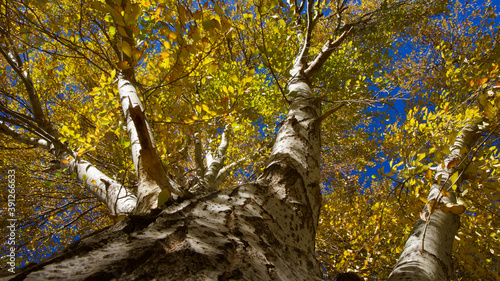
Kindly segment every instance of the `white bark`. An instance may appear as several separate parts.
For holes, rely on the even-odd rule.
[[[132,158],[135,166],[139,181],[137,196],[138,198],[135,213],[139,214],[148,212],[150,210],[158,207],[158,196],[161,191],[165,189],[169,198],[172,186],[167,176],[155,147],[153,135],[147,121],[142,104],[139,98],[135,87],[123,75],[119,75],[118,84],[119,93],[126,122],[132,153]]]
[[[30,137],[23,136],[23,135],[17,132],[2,121],[0,121],[0,132],[2,132],[5,134],[9,135],[17,141],[28,145],[32,145],[36,147],[40,147],[48,151],[51,149],[50,144],[47,140]]]
[[[311,216],[314,226],[317,226],[319,215],[319,211],[321,204],[321,198],[319,186],[320,180],[320,137],[319,130],[320,122],[318,122],[320,115],[319,100],[315,97],[306,81],[306,78],[302,76],[300,69],[296,68],[292,72],[292,78],[289,83],[287,97],[291,102],[288,116],[277,135],[276,141],[271,153],[268,168],[276,164],[284,163],[289,166],[294,168],[300,175],[304,185],[304,190],[288,190],[278,189],[274,191],[284,198],[289,198],[311,208]]]
[[[29,145],[33,145],[42,148],[59,156],[59,163],[56,169],[66,169],[70,173],[76,173],[77,179],[84,184],[84,187],[95,195],[98,200],[106,204],[112,214],[117,216],[129,214],[135,207],[138,199],[126,188],[117,182],[105,175],[95,167],[86,161],[82,160],[76,160],[72,157],[68,157],[65,152],[61,153],[54,148],[48,141],[31,137],[24,136],[0,121],[0,132],[9,135],[17,141]]]
[[[256,182],[200,196],[170,205],[158,215],[134,216],[124,219],[115,225],[83,240],[40,264],[27,267],[24,271],[9,277],[18,280],[110,280],[114,278],[121,280],[306,280],[321,281],[321,270],[315,257],[314,240],[321,199],[319,181],[320,142],[319,105],[304,77],[299,76],[291,80],[289,86],[290,113],[280,130],[268,164]]]
[[[227,127],[222,134],[220,143],[216,153],[215,157],[210,156],[211,159],[207,159],[207,169],[203,178],[204,183],[207,187],[208,191],[215,191],[219,187],[220,181],[219,182],[216,180],[218,175],[224,164],[224,158],[227,151],[227,148],[229,144],[229,138],[227,132]]]
[[[126,79],[122,76],[119,76],[118,83],[118,87],[120,99],[124,116],[126,120],[127,131],[129,138],[132,157],[133,162],[138,175],[139,159],[141,147],[137,131],[135,127],[134,122],[130,114],[130,109],[135,106],[139,106],[141,110],[143,110],[143,106],[137,94],[135,87]]]
[[[158,216],[125,218],[112,227],[85,238],[39,264],[32,264],[19,273],[2,278],[0,280],[66,280],[155,280],[161,281],[174,280],[256,280],[262,281],[273,280],[319,281],[321,274],[313,249],[304,252],[303,244],[309,244],[310,232],[306,227],[310,221],[298,215],[295,206],[278,197],[268,187],[257,184],[248,184],[188,200],[168,207]]]
[[[388,281],[407,280],[431,281],[438,280],[449,280],[452,275],[452,249],[454,238],[459,228],[459,216],[451,213],[445,213],[440,210],[436,210],[429,218],[429,224],[426,229],[426,222],[420,219],[416,223],[402,253],[389,278]],[[449,178],[456,172],[464,168],[465,164],[459,165],[466,156],[477,139],[478,122],[471,122],[471,124],[466,125],[459,136],[458,135],[444,163],[444,168],[439,164],[435,178],[435,182],[432,186],[428,196],[428,201],[441,197],[440,203],[456,203],[456,197],[451,187],[452,183]],[[440,190],[450,190],[450,196],[440,197]],[[455,166],[448,164],[453,161],[459,161]]]
[[[229,143],[229,138],[227,133],[227,129],[226,127],[221,136],[221,140],[215,156],[214,158],[210,152],[206,153],[206,167],[203,161],[203,156],[202,158],[203,149],[201,141],[199,138],[198,134],[195,134],[195,161],[197,168],[198,183],[190,188],[189,192],[196,195],[216,191],[222,182],[221,178],[218,178],[220,172],[224,164],[224,159]]]
[[[115,216],[128,215],[133,211],[137,203],[137,199],[135,195],[130,192],[127,188],[104,174],[94,166],[84,160],[75,160],[73,159],[66,164],[62,163],[60,168],[66,168],[70,171],[76,173],[78,180],[83,183],[85,188],[93,193],[98,200],[106,204],[109,209],[111,214]]]

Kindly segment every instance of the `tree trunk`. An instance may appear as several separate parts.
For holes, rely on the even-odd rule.
[[[432,186],[428,196],[428,206],[432,206],[436,199],[436,208],[441,204],[441,208],[431,214],[426,211],[427,222],[419,219],[416,223],[405,246],[405,248],[391,274],[388,279],[389,281],[404,280],[416,280],[423,281],[427,280],[431,281],[436,280],[449,280],[452,275],[452,249],[454,238],[459,228],[460,223],[458,215],[451,212],[447,213],[442,211],[446,203],[457,204],[456,196],[452,189],[452,182],[451,178],[454,173],[462,171],[466,165],[465,161],[463,161],[478,138],[478,122],[471,122],[471,124],[466,125],[450,150],[451,151],[445,160],[443,165],[438,165],[434,183]],[[441,190],[449,191],[449,196],[440,196]],[[460,177],[458,177],[456,182],[460,181]]]
[[[165,188],[169,198],[172,187],[166,174],[156,149],[153,136],[145,115],[144,110],[136,89],[128,79],[120,73],[118,81],[118,88],[123,111],[127,126],[127,131],[131,145],[132,159],[135,166],[139,181],[137,196],[137,204],[134,213],[139,214],[143,214],[157,207],[159,193]]]
[[[319,162],[320,158],[319,100],[315,98],[306,79],[301,75],[297,75],[289,82],[288,97],[291,103],[288,117],[280,129],[267,166],[256,182],[247,184],[174,203],[157,214],[127,217],[111,227],[90,235],[41,263],[28,266],[21,272],[0,280],[188,280],[321,280],[321,270],[315,257],[314,240],[321,203]]]

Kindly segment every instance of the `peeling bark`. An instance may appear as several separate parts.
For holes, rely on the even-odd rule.
[[[433,281],[434,280],[449,280],[452,275],[452,249],[454,238],[459,228],[460,223],[458,215],[437,210],[428,218],[429,223],[426,229],[426,222],[419,218],[412,231],[403,251],[388,280],[390,281],[405,280]],[[476,141],[478,137],[478,122],[476,121],[465,126],[460,135],[457,137],[443,166],[439,165],[437,171],[435,178],[435,182],[432,186],[428,196],[428,201],[435,200],[441,198],[439,203],[456,203],[456,196],[451,188],[452,183],[449,179],[455,172],[460,171],[464,168],[465,164],[453,166],[448,163],[457,160],[459,164],[465,158]],[[440,190],[450,190],[450,196],[440,196]]]

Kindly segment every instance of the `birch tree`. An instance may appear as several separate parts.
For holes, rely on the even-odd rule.
[[[442,165],[435,167],[434,183],[431,188],[427,198],[426,209],[422,211],[421,218],[415,225],[398,262],[388,280],[406,280],[410,279],[417,280],[449,280],[452,275],[453,268],[452,263],[452,245],[459,227],[459,215],[465,212],[465,205],[457,203],[455,191],[466,166],[470,164],[468,156],[480,134],[478,130],[478,121],[471,121],[460,132],[450,150],[450,155],[443,161]]]
[[[405,114],[397,114],[395,119],[382,119],[379,134],[383,140],[376,141],[373,146],[380,148],[372,161],[381,165],[367,183],[362,173],[352,173],[363,168],[337,164],[328,170],[334,175],[329,179],[331,191],[323,195],[325,202],[317,237],[317,247],[323,266],[332,275],[346,271],[355,271],[365,277],[387,279],[402,252],[422,209],[428,209],[425,205],[435,173],[428,168],[442,165],[461,129],[471,120],[482,118],[481,137],[472,150],[465,170],[455,191],[466,208],[466,212],[460,215],[461,225],[453,238],[452,262],[450,279],[497,279],[498,209],[498,186],[496,182],[498,152],[496,142],[498,138],[497,120],[496,91],[498,52],[497,42],[498,34],[494,3],[456,3],[450,6],[451,13],[422,22],[409,30],[412,37],[411,52],[398,62],[394,78],[406,93]]]
[[[440,41],[435,38],[422,43],[435,46],[436,53],[423,60],[433,61],[433,57],[440,56],[443,64],[435,64],[433,71],[444,73],[432,83],[426,83],[425,88],[442,91],[441,97],[449,95],[444,105],[453,107],[452,115],[453,119],[445,125],[458,124],[463,129],[453,128],[445,141],[453,144],[441,146],[448,155],[442,155],[441,163],[435,167],[433,172],[424,169],[426,185],[431,187],[427,198],[424,210],[409,236],[406,246],[390,276],[390,280],[399,280],[403,278],[415,278],[415,280],[432,280],[439,279],[448,280],[460,275],[467,276],[485,276],[480,278],[495,278],[496,273],[490,273],[484,270],[482,266],[465,266],[457,256],[463,256],[464,246],[471,242],[462,240],[464,233],[470,233],[475,227],[470,221],[479,208],[495,208],[489,199],[482,201],[483,193],[477,180],[482,177],[485,183],[491,181],[479,168],[485,160],[477,156],[486,153],[486,144],[493,138],[498,127],[496,118],[497,110],[490,101],[485,99],[488,94],[493,100],[498,99],[495,86],[497,77],[496,66],[497,56],[495,42],[490,39],[498,37],[498,32],[491,28],[485,29],[481,27],[492,25],[491,10],[487,3],[483,8],[466,5],[458,5],[454,6],[457,15],[473,15],[447,25],[442,22],[442,26],[430,25],[429,30],[442,29],[444,40]],[[496,159],[496,148],[489,147],[491,160]],[[462,214],[462,225],[457,216],[466,210],[467,205],[469,213]],[[422,122],[433,122],[429,114]],[[472,30],[482,30],[474,35],[468,34]],[[496,173],[494,165],[489,172]],[[472,272],[463,274],[464,268]],[[458,205],[456,201],[457,196],[461,197]],[[495,253],[494,249],[488,249],[489,253]],[[469,263],[473,259],[463,258]],[[456,61],[460,57],[468,59]],[[416,116],[417,106],[413,109]],[[425,129],[416,129],[423,133]],[[470,64],[469,58],[475,62]],[[491,233],[489,237],[496,236]],[[431,220],[436,216],[436,221]],[[471,18],[475,18],[475,24]]]
[[[81,188],[104,204],[116,224],[96,232],[43,261],[4,279],[35,280],[51,279],[68,280],[103,279],[216,280],[320,280],[322,276],[314,245],[321,204],[321,125],[333,114],[343,114],[347,124],[354,127],[366,104],[352,105],[353,100],[377,101],[372,87],[388,85],[378,63],[389,63],[393,39],[406,32],[405,26],[443,11],[447,1],[375,1],[367,3],[298,1],[276,1],[216,3],[165,1],[158,2],[100,1],[75,5],[71,3],[13,2],[5,5],[1,56],[8,67],[4,70],[0,123],[3,144],[14,142],[17,149],[35,148],[49,160],[41,161],[46,173],[67,179],[74,177],[71,191]],[[276,133],[270,128],[255,145],[248,140],[259,135],[255,124],[261,121],[262,127],[279,127]],[[249,168],[248,175],[234,175],[243,168]],[[60,188],[51,179],[47,187]],[[323,131],[333,135],[329,125]],[[352,64],[362,55],[361,63]]]

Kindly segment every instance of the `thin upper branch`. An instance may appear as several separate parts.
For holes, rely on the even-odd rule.
[[[23,71],[23,67],[20,60],[19,56],[17,54],[17,60],[15,55],[12,52],[4,50],[3,45],[1,49],[0,47],[0,52],[21,80],[25,86],[30,102],[32,112],[35,118],[37,123],[44,127],[45,119],[41,104],[39,99],[37,95],[32,81],[27,72],[28,71]]]
[[[5,134],[10,136],[17,141],[27,145],[31,145],[36,147],[40,147],[45,149],[48,150],[50,149],[50,142],[49,142],[44,139],[40,139],[31,137],[27,137],[17,132],[13,129],[4,123],[5,122],[0,121],[0,133]]]
[[[303,39],[302,47],[301,51],[299,55],[296,59],[294,63],[294,67],[299,67],[301,68],[305,66],[307,62],[306,63],[306,58],[308,54],[311,44],[311,39],[313,28],[314,30],[315,20],[313,14],[313,10],[314,0],[309,0],[307,1],[306,12],[307,20],[306,33],[304,38]]]

